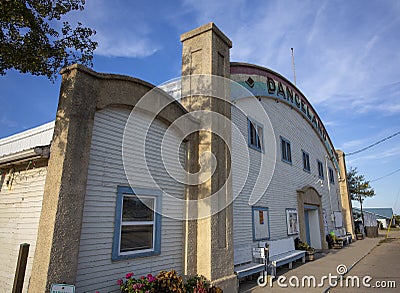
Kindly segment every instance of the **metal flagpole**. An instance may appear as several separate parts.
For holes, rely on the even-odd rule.
[[[295,69],[294,54],[294,50],[295,49],[291,48],[292,58],[292,66],[294,77],[294,84],[296,87],[296,76]]]

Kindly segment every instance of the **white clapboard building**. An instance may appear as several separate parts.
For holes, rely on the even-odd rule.
[[[238,290],[234,266],[235,249],[257,247],[261,241],[298,237],[317,249],[328,248],[324,237],[335,228],[343,228],[352,233],[351,204],[348,199],[343,152],[336,150],[317,112],[300,90],[287,79],[274,71],[256,65],[230,62],[229,53],[231,42],[212,22],[181,36],[183,47],[182,79],[162,86],[160,90],[145,81],[125,76],[98,73],[79,65],[74,65],[63,70],[62,91],[55,121],[0,140],[0,253],[3,264],[0,268],[0,292],[10,292],[13,285],[20,243],[29,243],[30,247],[23,292],[46,292],[52,284],[65,283],[74,285],[77,292],[120,292],[116,280],[132,271],[138,276],[174,269],[183,274],[202,274],[229,292]],[[228,86],[222,86],[224,103],[219,104],[208,97],[199,97],[193,94],[194,75],[210,73],[230,80]],[[207,132],[221,121],[214,120],[208,125],[204,116],[193,114],[199,109],[220,114],[229,120],[218,135],[229,137],[223,142]],[[205,81],[202,85],[211,90],[215,85]],[[217,193],[219,197],[215,202],[212,195]]]

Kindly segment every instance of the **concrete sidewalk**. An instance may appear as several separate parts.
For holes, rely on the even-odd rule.
[[[365,238],[362,240],[356,241],[340,249],[331,249],[327,251],[320,252],[323,256],[313,261],[303,264],[299,262],[294,263],[292,271],[284,268],[278,268],[277,276],[272,284],[268,284],[264,287],[258,286],[256,280],[248,281],[241,283],[239,292],[245,293],[252,292],[256,293],[263,292],[323,292],[329,288],[328,276],[338,276],[338,268],[341,272],[352,269],[362,258],[369,254],[372,249],[378,245],[385,235],[381,234],[379,238]],[[308,277],[315,277],[315,289],[313,285],[309,286],[307,281]],[[278,280],[281,275],[287,278],[279,282],[287,287],[280,286]],[[305,282],[306,286],[302,286],[302,278],[306,275]],[[297,280],[299,280],[299,286],[296,285]],[[312,279],[311,284],[314,284]]]
[[[365,293],[370,292],[387,292],[391,293],[395,292],[399,292],[400,280],[400,231],[398,230],[389,233],[389,239],[384,239],[364,258],[352,269],[346,277],[354,276],[358,276],[360,281],[360,286],[354,286],[354,283],[348,282],[344,282],[344,286],[334,288],[329,290],[330,293],[338,293],[347,292],[345,293],[361,292]],[[362,281],[367,279],[366,286]]]

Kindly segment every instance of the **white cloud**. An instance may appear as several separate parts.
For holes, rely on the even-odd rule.
[[[16,121],[8,119],[6,116],[2,116],[1,121],[0,119],[0,124],[1,124],[9,128],[14,128],[18,126],[18,123]]]
[[[400,154],[400,147],[393,147],[385,151],[375,151],[369,154],[365,155],[360,155],[356,157],[352,158],[353,157],[346,157],[347,161],[346,163],[349,165],[353,164],[356,162],[367,162],[372,160],[374,161],[378,160],[382,163],[383,160],[398,157]]]
[[[349,92],[342,95],[336,95],[331,99],[335,101],[335,110],[346,110],[355,114],[366,114],[372,112],[378,113],[383,116],[394,115],[400,113],[400,82],[387,83],[389,84],[372,85],[354,92]],[[323,102],[329,106],[330,100]]]
[[[87,2],[83,15],[85,24],[96,29],[99,46],[95,54],[113,57],[145,57],[153,54],[163,47],[154,35],[155,28],[151,19],[158,18],[158,22],[167,22],[178,29],[188,24],[187,15],[198,25],[213,21],[234,41],[230,60],[253,63],[268,67],[291,79],[293,77],[290,47],[295,49],[297,85],[314,105],[321,105],[334,102],[336,109],[343,108],[358,114],[376,111],[389,115],[400,113],[400,95],[391,95],[389,102],[380,102],[381,96],[370,91],[397,81],[400,56],[400,51],[389,49],[395,40],[392,36],[396,32],[399,21],[399,4],[387,1],[378,7],[388,15],[384,18],[377,17],[374,5],[366,4],[363,10],[359,11],[357,2],[339,6],[331,1],[254,1],[250,2],[243,0],[222,1],[208,0],[203,1],[187,0],[175,4],[175,10],[166,4],[153,4],[159,8],[151,10],[151,14],[146,15],[141,9],[151,5],[136,4],[138,2],[97,0]],[[359,16],[354,19],[354,12]],[[161,14],[166,9],[167,13]]]
[[[111,35],[103,31],[99,31],[95,38],[99,45],[95,52],[95,54],[103,56],[112,57],[129,57],[133,58],[138,57],[144,57],[149,56],[155,53],[159,48],[154,44],[147,38],[143,37],[131,36],[129,38],[129,32],[126,32],[127,36],[120,36],[121,33],[115,35]]]
[[[391,95],[388,102],[381,103],[382,95],[373,95],[371,88],[376,89],[398,81],[398,73],[400,54],[397,49],[391,50],[387,40],[392,40],[400,19],[398,15],[399,5],[390,1],[378,6],[381,12],[385,12],[388,17],[378,18],[375,4],[366,5],[362,11],[359,10],[359,3],[350,3],[338,6],[333,1],[303,1],[299,2],[287,1],[255,1],[251,3],[239,0],[230,2],[229,5],[220,1],[202,1],[188,0],[184,2],[195,10],[199,25],[214,19],[234,42],[231,52],[231,60],[253,63],[265,66],[277,71],[290,79],[293,75],[292,70],[290,47],[294,47],[297,79],[297,85],[313,104],[335,103],[338,108],[342,107],[357,114],[363,114],[373,111],[389,115],[399,113],[400,95]],[[354,13],[359,16],[355,20]]]
[[[307,42],[310,43],[312,42],[315,36],[319,30],[320,26],[320,22],[322,13],[323,13],[326,8],[327,2],[326,2],[322,4],[322,5],[318,10],[314,18],[314,19],[311,31],[308,33],[307,38]]]
[[[353,140],[345,142],[342,144],[341,149],[345,149],[358,147],[364,145],[366,140],[364,139],[356,139],[358,140]]]
[[[96,0],[96,1],[87,1],[84,11],[74,12],[67,15],[66,20],[72,20],[71,23],[81,22],[86,26],[90,27],[96,30],[96,34],[93,39],[98,42],[98,48],[93,52],[97,55],[111,57],[128,57],[133,58],[150,56],[160,49],[161,45],[157,44],[157,39],[153,36],[154,32],[151,23],[147,17],[143,14],[137,3],[128,1],[118,1]]]

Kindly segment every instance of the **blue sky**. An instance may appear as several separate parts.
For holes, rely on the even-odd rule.
[[[290,48],[294,47],[297,85],[310,101],[324,122],[335,147],[349,153],[371,144],[400,130],[400,1],[394,0],[376,1],[303,1],[249,1],[235,0],[227,1],[205,0],[167,1],[87,0],[84,12],[71,12],[66,19],[72,22],[80,21],[97,31],[96,39],[100,44],[95,53],[93,70],[128,75],[146,80],[156,85],[180,75],[181,51],[180,34],[212,21],[233,41],[231,60],[258,64],[269,68],[293,80]],[[0,137],[4,137],[44,123],[54,119],[58,101],[60,78],[53,84],[45,78],[9,71],[6,76],[0,77]],[[347,167],[354,166],[368,179],[373,180],[400,168],[400,135],[391,139],[369,150],[347,158]],[[400,190],[400,171],[388,177],[371,183],[378,195],[363,204],[370,207],[394,207],[396,213],[400,214]]]

